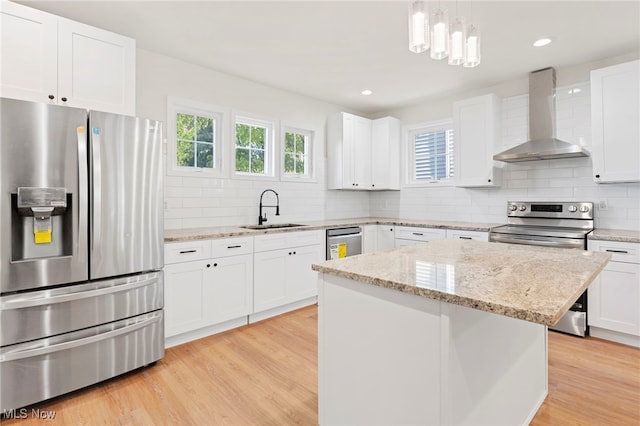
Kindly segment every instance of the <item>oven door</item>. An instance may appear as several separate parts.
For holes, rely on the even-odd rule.
[[[517,244],[537,246],[542,246],[560,248],[571,248],[583,250],[585,249],[585,239],[566,238],[545,236],[537,236],[518,234],[505,234],[492,232],[490,235],[490,242],[499,242],[513,244]]]
[[[528,235],[492,232],[490,235],[490,241],[503,243],[560,248],[565,248],[585,250],[585,239],[553,237],[549,236],[536,236]],[[584,336],[588,335],[587,319],[587,292],[585,291],[574,303],[567,313],[565,314],[555,326],[548,328],[555,330],[579,336]]]

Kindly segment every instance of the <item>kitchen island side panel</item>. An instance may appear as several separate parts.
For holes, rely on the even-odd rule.
[[[319,276],[319,421],[321,425],[350,424],[528,424],[547,394],[547,351],[545,326],[366,284],[322,272]]]

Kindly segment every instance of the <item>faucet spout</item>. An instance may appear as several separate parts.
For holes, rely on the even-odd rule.
[[[279,206],[279,196],[277,192],[271,189],[265,189],[261,194],[259,204],[259,208],[258,225],[262,225],[265,222],[267,222],[266,211],[263,216],[263,207],[275,207],[275,215],[280,215]],[[272,192],[276,197],[276,206],[270,205],[263,205],[262,201],[265,193]]]

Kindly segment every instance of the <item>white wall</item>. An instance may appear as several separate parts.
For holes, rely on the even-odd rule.
[[[272,188],[280,194],[281,216],[274,218],[272,209],[266,209],[270,222],[289,222],[369,216],[369,195],[365,193],[326,190],[325,125],[326,117],[330,114],[344,109],[339,106],[330,104],[207,69],[148,51],[137,49],[137,115],[144,117],[166,121],[167,96],[173,96],[230,108],[244,112],[286,121],[315,130],[317,183],[298,183],[271,181],[165,176],[165,228],[170,229],[247,224],[257,222],[259,194],[265,189]],[[225,141],[228,147],[232,141]]]
[[[484,189],[448,188],[404,188],[398,192],[372,193],[371,216],[396,217],[411,219],[454,220],[499,223],[506,222],[506,201],[607,201],[607,210],[598,209],[595,213],[595,227],[640,230],[640,184],[594,184],[592,177],[592,158],[536,161],[519,163],[503,163],[503,185],[499,188]],[[558,83],[556,109],[557,136],[561,139],[591,147],[591,134],[589,70],[632,59],[633,56],[570,68],[557,70]],[[473,93],[468,96],[492,92],[502,96],[502,130],[501,138],[496,147],[496,152],[500,152],[526,140],[528,125],[528,89],[526,80],[514,81]],[[459,96],[448,99],[387,112],[401,119],[404,125],[450,117],[452,101],[463,98]],[[570,89],[580,89],[580,93],[568,94]]]

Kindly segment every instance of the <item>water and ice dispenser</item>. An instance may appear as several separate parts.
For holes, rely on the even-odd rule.
[[[57,187],[18,187],[16,193],[12,194],[12,260],[16,261],[48,257],[72,255],[71,226],[72,222],[71,211],[71,194],[67,194],[66,188]]]

